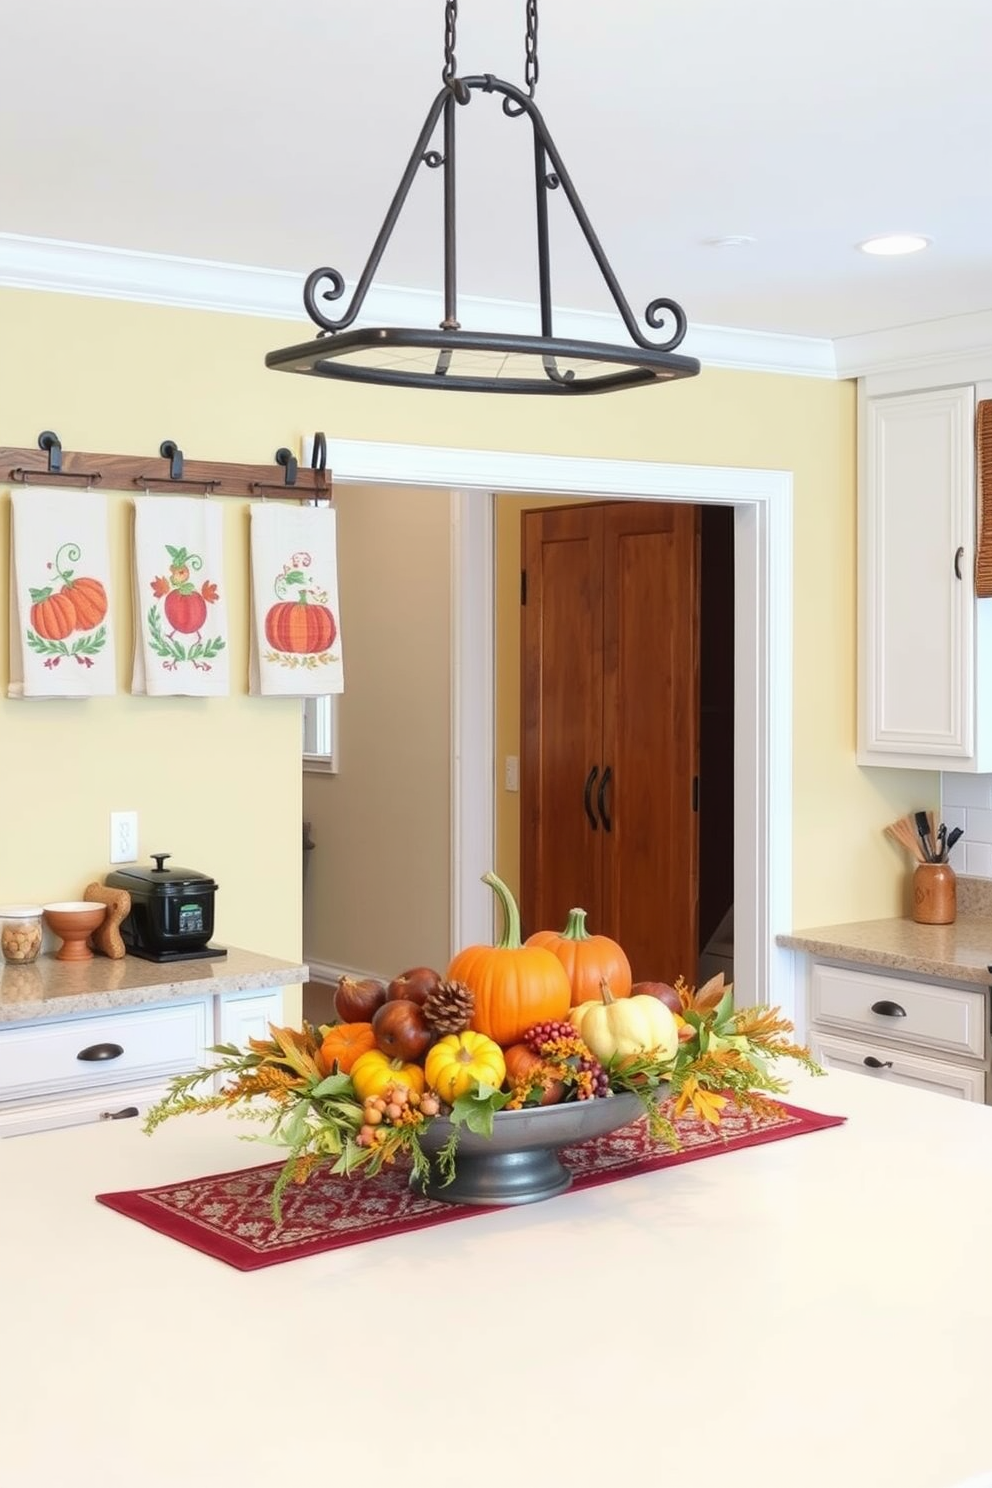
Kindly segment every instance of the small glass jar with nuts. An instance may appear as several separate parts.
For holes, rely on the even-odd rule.
[[[6,962],[20,964],[26,964],[34,961],[40,952],[42,943],[42,906],[20,905],[2,905],[0,909],[0,952]]]

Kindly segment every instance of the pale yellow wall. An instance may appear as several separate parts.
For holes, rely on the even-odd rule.
[[[78,897],[90,880],[102,880],[109,868],[109,811],[134,808],[139,814],[139,852],[171,851],[173,863],[216,878],[215,940],[288,959],[301,957],[299,702],[247,698],[247,509],[242,502],[223,502],[233,697],[221,699],[153,699],[128,695],[133,628],[127,556],[130,510],[128,496],[109,496],[119,695],[82,702],[8,700],[7,585],[0,611],[0,770],[4,806],[0,842],[0,899],[39,902]],[[190,457],[265,461],[300,428],[282,409],[269,409],[266,383],[229,346],[224,332],[238,329],[232,318],[33,293],[0,295],[3,356],[0,365],[0,445],[33,446],[41,428],[53,428],[67,449],[156,454],[163,438],[174,437]],[[8,575],[10,501],[0,473],[0,575]],[[295,996],[286,1013],[299,1016]]]
[[[34,292],[1,292],[0,443],[31,446],[41,428],[57,429],[66,448],[155,454],[163,437],[175,437],[191,457],[263,460],[315,430],[350,439],[792,470],[795,476],[795,604],[794,917],[797,925],[890,913],[901,909],[904,865],[882,837],[881,826],[910,807],[937,804],[936,776],[855,767],[855,401],[853,384],[714,370],[677,385],[585,399],[496,398],[350,387],[266,371],[264,352],[309,334],[298,324]],[[237,695],[226,701],[182,704],[117,697],[76,706],[0,702],[0,764],[8,807],[0,866],[0,895],[41,897],[69,892],[106,870],[107,812],[121,806],[140,810],[142,851],[171,846],[178,861],[218,877],[218,937],[284,955],[300,947],[300,820],[302,812],[297,705]],[[365,822],[361,838],[348,844],[373,883],[372,862],[394,846],[390,820]],[[233,562],[231,582],[235,629],[244,604],[244,576]],[[234,510],[227,517],[229,552],[243,560],[243,533]],[[447,663],[424,655],[424,686]],[[124,678],[127,629],[117,638]],[[244,663],[244,648],[231,650],[237,676]],[[418,873],[411,853],[411,890]]]
[[[339,580],[346,690],[338,708],[340,774],[305,776],[303,800],[315,847],[308,856],[305,919],[307,957],[326,965],[392,976],[415,965],[445,966],[450,956],[450,575],[449,540],[451,499],[447,491],[376,486],[340,486],[335,500],[338,508]]]

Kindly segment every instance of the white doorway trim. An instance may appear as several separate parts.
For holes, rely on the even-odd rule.
[[[776,946],[775,936],[792,930],[792,475],[783,471],[679,465],[338,440],[329,440],[328,464],[338,482],[440,487],[452,490],[453,769],[452,774],[452,944],[459,947],[492,938],[492,899],[478,881],[494,862],[494,762],[493,492],[547,494],[665,500],[735,507],[735,809],[734,813],[735,979],[740,1003],[770,1002],[802,1028],[790,954]]]

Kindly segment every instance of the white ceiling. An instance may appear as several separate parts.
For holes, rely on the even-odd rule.
[[[538,104],[636,316],[655,295],[680,300],[692,324],[832,340],[992,310],[992,0],[749,0],[540,0]],[[440,80],[443,2],[435,0],[9,0],[4,13],[0,159],[0,232],[304,273],[321,263],[357,278]],[[459,287],[465,294],[530,303],[535,299],[531,167],[526,122],[505,120],[496,100],[477,94],[459,116]],[[440,290],[440,173],[422,169],[377,278],[384,285]],[[524,0],[460,0],[458,70],[523,82]],[[605,289],[559,192],[551,196],[555,304],[589,312],[610,308]],[[934,240],[926,252],[901,259],[872,259],[855,248],[868,235],[916,231]],[[708,241],[732,233],[755,238],[746,247],[713,247]]]

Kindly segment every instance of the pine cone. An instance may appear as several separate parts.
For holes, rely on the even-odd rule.
[[[464,984],[457,981],[443,981],[428,994],[422,1008],[424,1019],[437,1037],[459,1033],[468,1028],[474,1011],[474,993]]]

